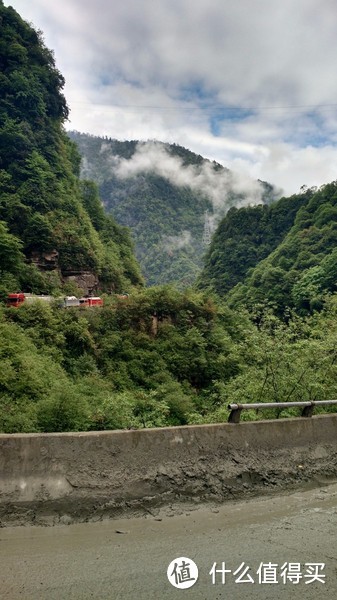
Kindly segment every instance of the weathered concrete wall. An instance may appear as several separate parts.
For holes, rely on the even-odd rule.
[[[216,425],[145,430],[57,434],[0,435],[0,524],[17,524],[25,522],[46,523],[68,522],[92,518],[153,511],[160,505],[186,501],[221,501],[266,490],[287,488],[317,480],[321,482],[337,477],[337,414],[306,419],[291,419]]]

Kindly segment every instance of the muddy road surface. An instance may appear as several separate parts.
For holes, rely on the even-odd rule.
[[[309,600],[313,599],[330,600],[337,598],[337,482],[319,488],[271,497],[264,497],[204,507],[185,506],[166,508],[145,518],[117,520],[43,528],[27,526],[0,529],[0,598],[14,600],[133,600],[142,599],[251,600]],[[177,567],[170,570],[171,579],[179,585],[192,578],[191,563],[182,565],[181,556],[192,560],[198,565],[199,577],[195,584],[187,589],[176,588],[167,579],[167,569],[172,560]]]

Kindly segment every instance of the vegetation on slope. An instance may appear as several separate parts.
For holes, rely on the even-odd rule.
[[[136,245],[136,253],[148,285],[175,283],[181,288],[193,284],[202,267],[205,250],[203,235],[206,209],[212,216],[212,220],[219,220],[229,208],[248,201],[249,194],[233,190],[230,172],[218,163],[208,161],[202,157],[176,144],[140,143],[134,140],[121,142],[113,139],[105,139],[71,131],[70,136],[78,145],[82,158],[82,176],[92,178],[97,182],[106,208],[120,224],[130,226]],[[269,184],[261,184],[262,200],[267,202],[274,198],[275,190]],[[128,170],[128,165],[138,163],[140,151],[143,168]],[[122,176],[118,169],[121,164],[129,171]],[[217,190],[216,203],[210,194]],[[153,151],[156,144],[158,152]]]
[[[243,303],[248,297],[253,312],[232,310],[207,293],[190,290],[182,293],[168,286],[141,289],[141,279],[127,231],[104,213],[95,184],[78,178],[80,157],[61,126],[68,114],[62,91],[63,79],[55,66],[52,53],[45,48],[41,36],[0,0],[2,35],[0,41],[1,85],[4,92],[0,100],[0,255],[2,296],[18,287],[37,292],[58,292],[67,273],[88,271],[94,273],[108,292],[136,286],[129,297],[106,296],[104,309],[71,308],[67,310],[40,302],[11,309],[0,303],[0,431],[7,432],[90,430],[202,423],[226,420],[228,401],[310,400],[331,398],[336,395],[337,300],[333,293],[335,288],[336,184],[330,184],[316,193],[312,191],[270,207],[231,212],[213,242],[218,244],[230,231],[238,260],[224,262],[207,280],[222,293],[232,287],[232,302]],[[195,215],[195,201],[186,188],[181,212],[176,193],[152,173],[147,182],[140,176],[145,191],[138,204],[139,220],[146,217],[142,207],[148,201],[154,224],[164,225],[155,198],[166,198],[164,218],[173,228],[164,231],[167,238],[175,237],[174,220],[182,227],[187,212],[191,223],[201,234],[202,226]],[[322,309],[308,317],[287,313],[287,319],[282,321],[269,310],[260,311],[261,291],[264,304],[273,304],[283,318],[290,297],[297,310]],[[203,159],[179,147],[171,148],[186,164],[203,165]],[[41,268],[41,260],[49,253],[57,253],[57,267]],[[134,154],[135,142],[120,145],[126,157]],[[200,194],[200,214],[210,204]],[[184,261],[191,261],[191,272],[196,264],[192,255],[184,254]],[[219,283],[223,266],[228,279]],[[241,245],[251,249],[245,260]],[[323,305],[323,294],[332,292]],[[159,252],[154,239],[152,252]],[[172,280],[178,276],[172,266]],[[181,271],[189,271],[182,261]],[[148,194],[147,184],[155,194]]]
[[[238,209],[234,207],[230,209],[226,216],[219,225],[213,237],[212,243],[205,257],[204,267],[197,286],[203,289],[210,288],[223,296],[238,283],[244,281],[249,270],[255,267],[258,263],[269,255],[281,242],[292,226],[298,210],[308,201],[304,193],[287,198],[283,198],[269,205],[264,205],[245,207]]]
[[[220,225],[208,254],[200,288],[205,281],[208,286],[227,298],[232,306],[243,305],[253,310],[258,306],[273,307],[278,315],[284,316],[289,309],[294,309],[303,315],[323,307],[325,295],[336,291],[337,201],[337,183],[333,182],[320,188],[304,190],[302,194],[281,200],[268,207],[254,207],[230,212]]]
[[[337,298],[330,300],[324,311],[305,320],[294,316],[286,325],[270,313],[265,315],[258,328],[251,321],[248,314],[217,306],[207,295],[193,292],[180,293],[171,288],[163,287],[140,291],[127,298],[112,298],[103,309],[70,309],[66,311],[41,303],[0,310],[0,432],[94,430],[219,422],[228,419],[228,402],[312,400],[328,399],[337,396],[336,340],[337,336]],[[296,410],[282,411],[282,416],[296,415]],[[256,413],[245,413],[244,418],[257,418]]]
[[[1,91],[0,106],[0,230],[1,290],[23,288],[27,291],[52,292],[60,288],[63,275],[72,272],[92,272],[100,278],[103,287],[117,288],[141,281],[139,270],[133,257],[131,243],[127,233],[110,218],[105,216],[92,186],[80,185],[78,176],[80,160],[75,146],[66,135],[62,126],[68,115],[68,109],[62,91],[64,79],[55,66],[53,55],[44,45],[41,35],[21,19],[12,7],[5,8],[1,0],[0,5],[1,35],[0,42]],[[34,265],[43,264],[45,256],[54,252],[57,269],[46,269],[43,274]],[[86,210],[91,193],[91,216]]]

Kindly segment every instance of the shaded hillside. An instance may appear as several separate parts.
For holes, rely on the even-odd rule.
[[[240,209],[231,208],[219,225],[213,237],[212,243],[205,257],[205,266],[198,281],[198,288],[211,288],[221,295],[225,294],[238,283],[244,280],[249,270],[254,267],[265,258],[278,246],[292,226],[299,208],[307,202],[307,197],[304,193],[287,198],[283,198],[270,205],[261,205],[253,207],[244,207]]]
[[[136,245],[136,252],[148,284],[175,282],[182,286],[191,285],[200,271],[206,248],[202,241],[205,223],[205,210],[209,212],[212,227],[224,215],[231,206],[267,202],[275,198],[275,190],[267,184],[242,181],[218,163],[208,161],[181,146],[154,142],[120,141],[71,132],[70,136],[78,145],[82,158],[81,176],[92,178],[98,183],[102,199],[106,208],[120,224],[130,226]]]
[[[325,295],[337,291],[337,182],[333,182],[318,189],[310,189],[297,196],[281,200],[274,205],[262,211],[265,218],[261,218],[261,207],[248,210],[243,209],[236,214],[232,213],[221,223],[208,256],[204,277],[214,288],[223,293],[232,288],[226,297],[234,305],[245,305],[252,309],[257,306],[272,306],[282,316],[288,308],[293,308],[302,313],[322,308]],[[230,245],[234,238],[234,260],[230,261],[228,257]],[[232,238],[228,238],[229,225],[233,227]]]
[[[139,283],[141,279],[127,231],[105,216],[95,188],[91,184],[79,183],[79,157],[75,146],[63,131],[63,124],[69,113],[62,91],[65,80],[55,66],[53,54],[45,46],[41,35],[22,19],[12,7],[6,8],[0,0],[1,35],[0,40],[1,92],[0,107],[0,232],[1,290],[22,288],[27,291],[52,292],[71,280],[76,283],[77,277],[91,288],[120,289],[132,283]]]

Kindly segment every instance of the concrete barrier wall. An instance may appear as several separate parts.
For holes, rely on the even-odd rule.
[[[285,419],[243,423],[127,431],[51,434],[26,434],[0,435],[0,521],[2,525],[28,522],[51,523],[79,521],[87,519],[155,511],[160,505],[179,502],[222,501],[260,492],[306,484],[314,481],[321,483],[337,476],[337,414],[303,419]]]

